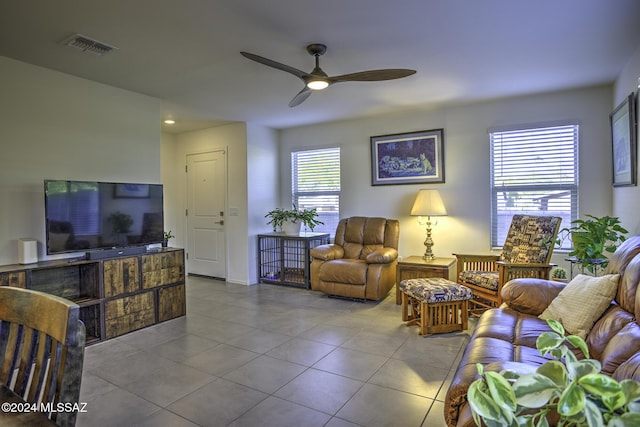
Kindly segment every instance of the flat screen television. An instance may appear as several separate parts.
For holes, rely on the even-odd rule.
[[[54,254],[146,245],[163,242],[163,188],[160,184],[92,182],[86,181],[44,180],[45,206],[46,254]]]

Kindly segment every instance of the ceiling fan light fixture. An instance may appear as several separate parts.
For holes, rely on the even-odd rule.
[[[326,88],[330,85],[329,84],[326,80],[320,79],[314,79],[316,80],[311,80],[307,82],[306,86],[309,88],[313,90],[321,90]]]

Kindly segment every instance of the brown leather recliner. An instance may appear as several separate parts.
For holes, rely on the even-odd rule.
[[[312,258],[310,273],[311,288],[331,295],[372,300],[380,300],[386,296],[395,283],[398,252],[399,228],[399,220],[371,217],[352,217],[341,219],[337,227],[334,244],[322,245],[311,249],[310,254]]]

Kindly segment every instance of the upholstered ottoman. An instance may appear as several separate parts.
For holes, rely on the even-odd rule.
[[[402,320],[408,322],[407,326],[415,324],[420,325],[420,335],[458,331],[465,330],[468,326],[468,302],[473,296],[472,291],[467,287],[442,278],[419,278],[400,281],[399,287],[402,298]]]

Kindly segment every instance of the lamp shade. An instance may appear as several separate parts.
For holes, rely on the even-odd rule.
[[[432,190],[424,189],[419,191],[410,214],[413,216],[446,216],[447,212],[439,192],[438,190]]]

